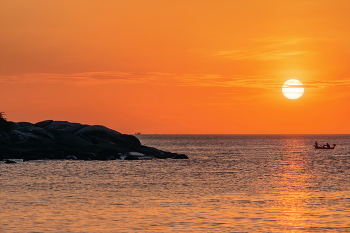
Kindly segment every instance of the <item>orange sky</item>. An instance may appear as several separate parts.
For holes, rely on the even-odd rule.
[[[101,124],[123,133],[228,133],[233,134],[270,133],[350,133],[350,0],[344,0],[236,0],[168,0],[6,0],[0,1],[0,110],[5,112],[9,120],[36,122],[47,119],[64,120],[89,124]],[[305,93],[299,100],[286,100],[281,91],[282,84],[291,77],[300,80],[305,86]]]

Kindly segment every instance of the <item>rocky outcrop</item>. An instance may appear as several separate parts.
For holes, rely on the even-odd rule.
[[[83,160],[113,160],[118,159],[131,160],[154,159],[154,158],[163,159],[171,158],[176,159],[188,159],[187,155],[173,153],[160,150],[142,145],[136,136],[123,134],[103,126],[99,125],[87,125],[76,123],[72,123],[65,121],[58,121],[48,120],[33,124],[28,122],[23,122],[11,123],[11,129],[6,128],[6,130],[0,129],[0,160],[17,159],[22,159],[25,161],[43,159],[60,159]]]

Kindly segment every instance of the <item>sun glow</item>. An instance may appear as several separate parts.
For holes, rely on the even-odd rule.
[[[300,98],[303,94],[304,92],[304,88],[302,83],[298,80],[294,79],[290,79],[285,82],[282,87],[282,92],[285,97],[289,99],[296,99]]]

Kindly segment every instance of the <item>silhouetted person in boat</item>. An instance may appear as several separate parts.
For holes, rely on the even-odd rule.
[[[330,148],[330,146],[327,142],[326,147],[329,148]]]
[[[315,145],[315,147],[318,147],[318,144],[316,140]]]

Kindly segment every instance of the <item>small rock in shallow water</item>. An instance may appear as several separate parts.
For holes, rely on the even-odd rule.
[[[137,157],[141,157],[145,156],[145,154],[137,152],[128,152],[127,155],[129,155]]]
[[[125,157],[124,160],[139,160],[139,157],[133,155],[129,155]]]
[[[77,160],[77,157],[73,155],[70,155],[66,157],[66,159],[75,160]]]
[[[5,163],[10,164],[18,163],[16,161],[10,160],[5,160]]]
[[[190,159],[184,154],[178,154],[173,157],[171,158],[174,159]]]

